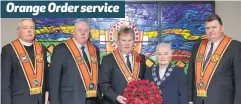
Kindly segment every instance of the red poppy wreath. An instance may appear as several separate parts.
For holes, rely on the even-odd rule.
[[[152,82],[150,82],[146,80],[137,80],[139,81],[134,81],[130,82],[126,88],[125,89],[123,93],[123,96],[127,98],[127,99],[126,103],[129,104],[162,104],[163,98],[162,100],[161,93],[156,85]]]

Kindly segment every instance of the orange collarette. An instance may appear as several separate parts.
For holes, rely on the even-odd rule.
[[[95,97],[97,96],[97,92],[98,74],[98,62],[96,52],[96,50],[93,44],[89,41],[87,43],[89,53],[91,62],[91,69],[92,71],[90,72],[84,59],[81,55],[79,49],[78,49],[76,44],[74,43],[73,39],[68,39],[65,43],[72,55],[75,61],[81,77],[86,91],[86,96],[89,97]]]
[[[11,44],[18,58],[20,64],[24,73],[26,80],[27,80],[31,95],[34,94],[38,94],[42,93],[43,78],[44,74],[44,62],[43,57],[41,44],[38,42],[34,42],[34,46],[35,62],[35,67],[33,67],[32,61],[31,61],[29,56],[26,50],[22,44],[21,44],[19,40],[14,40]]]
[[[132,60],[133,58],[134,67],[132,71],[133,72],[132,74],[124,61],[124,59],[120,53],[118,49],[117,49],[113,51],[113,55],[119,67],[127,82],[129,83],[134,80],[138,80],[139,73],[140,69],[140,65],[139,61],[135,61],[137,57],[139,57],[138,53],[134,51],[133,53],[133,57]]]
[[[207,92],[209,84],[216,69],[219,63],[222,58],[222,57],[226,50],[232,40],[230,37],[225,36],[222,40],[214,53],[208,61],[207,65],[203,71],[203,65],[205,53],[208,41],[209,40],[203,40],[200,45],[196,58],[195,66],[196,72],[196,82],[197,92],[197,96],[203,97],[207,97]]]

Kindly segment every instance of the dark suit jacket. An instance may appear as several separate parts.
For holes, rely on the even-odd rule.
[[[10,44],[6,44],[2,49],[1,60],[1,83],[2,81],[1,90],[1,96],[2,100],[1,103],[4,104],[44,104],[44,97],[46,89],[47,73],[47,62],[46,53],[44,52],[44,63],[45,61],[44,68],[45,66],[44,73],[45,71],[44,76],[45,79],[44,80],[42,94],[34,95],[30,95],[30,90],[23,71],[16,54],[14,50]],[[32,58],[34,59],[34,55]],[[28,53],[29,55],[31,54],[29,53]],[[45,52],[45,49],[43,49],[44,50]]]
[[[221,60],[217,67],[216,71],[215,71],[211,80],[210,83],[207,93],[208,98],[204,98],[204,104],[241,104],[241,45],[239,41],[233,40],[228,47]],[[197,97],[197,92],[195,82],[196,78],[195,73],[195,62],[197,53],[200,43],[197,43],[193,48],[189,65],[188,74],[189,97],[189,101],[195,102],[193,103],[195,104],[202,104],[202,102],[203,98],[199,97]]]
[[[119,68],[118,64],[116,62],[112,53],[109,54],[103,57],[102,62],[99,78],[99,83],[102,93],[103,91],[104,97],[103,96],[104,103],[109,104],[117,103],[116,99],[118,95],[122,95],[122,94],[124,90],[127,85],[127,82],[120,69]],[[142,54],[141,57],[142,60],[140,64],[140,69],[139,78],[142,79],[144,78],[144,74],[145,68],[146,66],[144,60],[145,62],[145,58]]]
[[[188,104],[188,91],[187,80],[185,76],[184,69],[181,68],[177,66],[176,65],[168,78],[162,82],[159,88],[160,90],[161,88],[163,100],[163,104]],[[147,68],[145,73],[145,77],[144,79],[148,80],[155,83],[156,84],[153,78],[152,73],[152,69],[154,66],[153,67],[149,67]],[[159,79],[160,79],[159,72],[159,66],[156,66],[156,74],[157,74]],[[169,66],[170,68],[170,65]]]
[[[71,53],[67,47],[65,43],[62,43],[60,44],[54,48],[54,51],[52,55],[51,63],[49,73],[49,84],[50,100],[51,104],[85,104],[86,100],[86,93],[83,82],[82,81],[81,76],[76,65],[76,63]],[[99,60],[99,49],[96,47],[95,46],[97,53],[97,60]],[[97,98],[93,98],[92,104],[97,100]]]

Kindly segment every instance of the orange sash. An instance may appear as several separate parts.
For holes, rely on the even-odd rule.
[[[89,41],[87,43],[89,53],[91,62],[90,64],[91,68],[92,71],[90,72],[84,59],[81,55],[79,50],[76,45],[72,39],[70,39],[65,42],[65,43],[68,48],[70,51],[75,61],[77,66],[83,82],[86,92],[86,97],[96,97],[97,95],[97,91],[98,69],[98,62],[95,48],[93,44]]]
[[[212,56],[210,58],[208,61],[207,65],[205,68],[205,72],[203,69],[203,65],[205,54],[206,49],[208,41],[209,40],[203,40],[200,45],[197,55],[195,64],[196,74],[196,82],[197,92],[197,96],[203,97],[207,97],[207,91],[209,84],[216,69],[221,59],[227,48],[232,40],[230,37],[225,36],[222,40]]]
[[[38,94],[42,93],[43,78],[44,74],[44,62],[43,57],[41,44],[37,42],[34,42],[34,47],[35,63],[35,67],[33,67],[32,62],[26,50],[22,44],[21,44],[19,40],[14,40],[11,44],[18,58],[20,64],[24,73],[26,79],[30,90],[30,94],[32,95],[34,94]]]
[[[138,53],[134,51],[133,53],[132,60],[133,58],[134,68],[132,70],[133,73],[132,74],[124,61],[124,59],[122,55],[120,53],[118,49],[117,49],[113,51],[113,55],[119,67],[127,82],[129,83],[134,80],[138,80],[139,73],[140,69],[139,70],[140,66],[140,62],[135,61],[138,60],[135,58],[139,57]]]

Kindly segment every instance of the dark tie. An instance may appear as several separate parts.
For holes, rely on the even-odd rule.
[[[211,43],[211,46],[206,58],[203,65],[203,69],[205,69],[205,67],[212,54],[213,49],[213,45],[215,44]]]
[[[83,46],[80,48],[82,49],[82,53],[88,68],[91,73],[90,64],[88,60],[88,58],[84,50],[86,48]]]
[[[129,59],[129,55],[126,56],[127,60],[127,65],[130,71],[131,73],[132,71],[132,69],[131,64]]]

